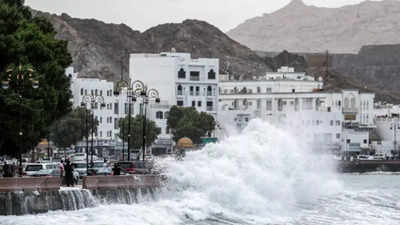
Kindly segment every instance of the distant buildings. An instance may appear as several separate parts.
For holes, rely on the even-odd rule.
[[[351,154],[367,153],[371,150],[388,154],[397,148],[397,137],[400,137],[400,125],[399,120],[400,108],[396,106],[379,104],[374,106],[375,93],[363,93],[358,90],[347,89],[336,92],[325,92],[322,78],[317,79],[302,72],[295,72],[293,68],[283,67],[276,72],[269,72],[252,80],[235,80],[228,75],[219,75],[219,60],[210,58],[193,59],[189,53],[166,52],[158,54],[130,54],[130,71],[129,76],[131,81],[140,80],[150,88],[158,89],[161,100],[160,104],[150,103],[147,109],[148,118],[155,121],[161,132],[157,140],[152,147],[153,153],[168,153],[172,151],[173,142],[171,132],[167,126],[167,119],[170,108],[174,105],[186,107],[193,107],[202,112],[206,112],[212,115],[217,119],[220,130],[213,135],[221,135],[225,129],[231,129],[223,125],[230,125],[240,130],[246,127],[248,122],[254,118],[260,118],[274,124],[287,126],[301,135],[304,141],[311,144],[319,151],[330,151]],[[95,137],[96,146],[101,149],[114,149],[121,150],[123,144],[118,136],[119,130],[118,124],[120,119],[127,116],[129,107],[126,89],[118,96],[114,95],[114,83],[103,80],[90,78],[78,78],[71,68],[65,72],[72,78],[71,89],[73,93],[73,103],[75,107],[80,106],[84,95],[99,95],[104,97],[106,108],[94,107],[93,111],[100,124]],[[143,111],[143,107],[140,102],[133,103],[132,110],[133,117]],[[80,144],[81,149],[86,145]]]
[[[336,93],[322,92],[323,84],[322,78],[317,80],[303,73],[295,72],[293,68],[283,67],[276,72],[267,74],[252,81],[242,81],[232,80],[226,75],[222,76],[220,84],[220,116],[229,123],[236,124],[237,128],[242,128],[246,126],[248,121],[253,118],[261,118],[276,124],[288,124],[294,129],[301,129],[306,141],[312,143],[317,143],[319,148],[334,150],[346,149],[348,151],[361,151],[364,147],[368,147],[368,130],[374,127],[373,114],[374,93],[361,93],[357,90],[345,90]]]

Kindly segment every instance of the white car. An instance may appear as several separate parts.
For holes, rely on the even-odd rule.
[[[24,175],[28,176],[32,176],[34,175],[42,169],[45,168],[44,164],[42,163],[28,163],[28,165],[27,163],[24,171]]]
[[[71,165],[73,166],[74,170],[75,171],[79,173],[79,177],[87,176],[87,166],[86,162],[82,162],[83,161],[79,162],[73,162]]]
[[[61,175],[61,171],[59,165],[59,163],[45,163],[44,165],[43,163],[43,168],[38,171],[34,174],[31,176],[50,176],[59,177]]]
[[[359,160],[374,160],[374,157],[369,155],[358,155],[357,158]]]
[[[71,160],[72,162],[81,161],[86,161],[86,153],[77,153],[71,156]]]

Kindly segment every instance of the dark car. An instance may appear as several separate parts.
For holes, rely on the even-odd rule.
[[[151,173],[153,165],[153,162],[151,161],[146,161],[137,160],[133,161],[122,161],[118,162],[120,166],[122,172],[132,174],[147,174]]]

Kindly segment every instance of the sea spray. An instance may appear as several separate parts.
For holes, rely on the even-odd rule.
[[[138,204],[127,205],[104,202],[95,207],[76,211],[51,212],[34,216],[28,215],[21,217],[0,217],[0,224],[34,225],[59,224],[100,224],[104,225],[121,224],[161,225],[186,224],[268,224],[317,224],[307,222],[311,220],[301,213],[305,212],[319,220],[316,208],[319,203],[328,204],[332,201],[329,196],[337,199],[335,192],[342,192],[340,184],[334,172],[334,165],[331,159],[322,155],[311,152],[310,146],[303,142],[299,131],[280,129],[260,120],[253,120],[241,133],[230,135],[219,143],[206,145],[201,151],[188,152],[183,161],[178,161],[171,157],[160,161],[160,166],[165,169],[165,174],[168,178],[163,190],[157,193],[155,199],[142,198],[139,192],[136,197],[140,199]],[[325,212],[335,209],[331,206],[324,208]],[[305,207],[310,208],[309,212],[305,211]],[[300,223],[297,223],[296,218],[300,218]],[[345,200],[346,196],[340,198]]]
[[[168,187],[171,192],[179,192],[182,198],[192,198],[193,202],[187,204],[189,208],[191,203],[198,211],[207,214],[209,206],[219,211],[213,213],[230,212],[237,215],[270,217],[276,215],[284,216],[294,213],[297,204],[315,200],[322,195],[336,193],[341,187],[334,172],[334,165],[329,157],[313,153],[310,147],[299,138],[287,131],[273,126],[262,120],[252,120],[247,127],[240,134],[231,136],[218,143],[205,146],[201,151],[188,152],[184,160],[179,162],[168,160],[164,161],[168,180]]]

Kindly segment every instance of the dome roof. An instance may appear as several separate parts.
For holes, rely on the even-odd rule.
[[[193,148],[193,143],[191,139],[186,137],[182,137],[184,138],[180,138],[177,143],[177,148]]]

